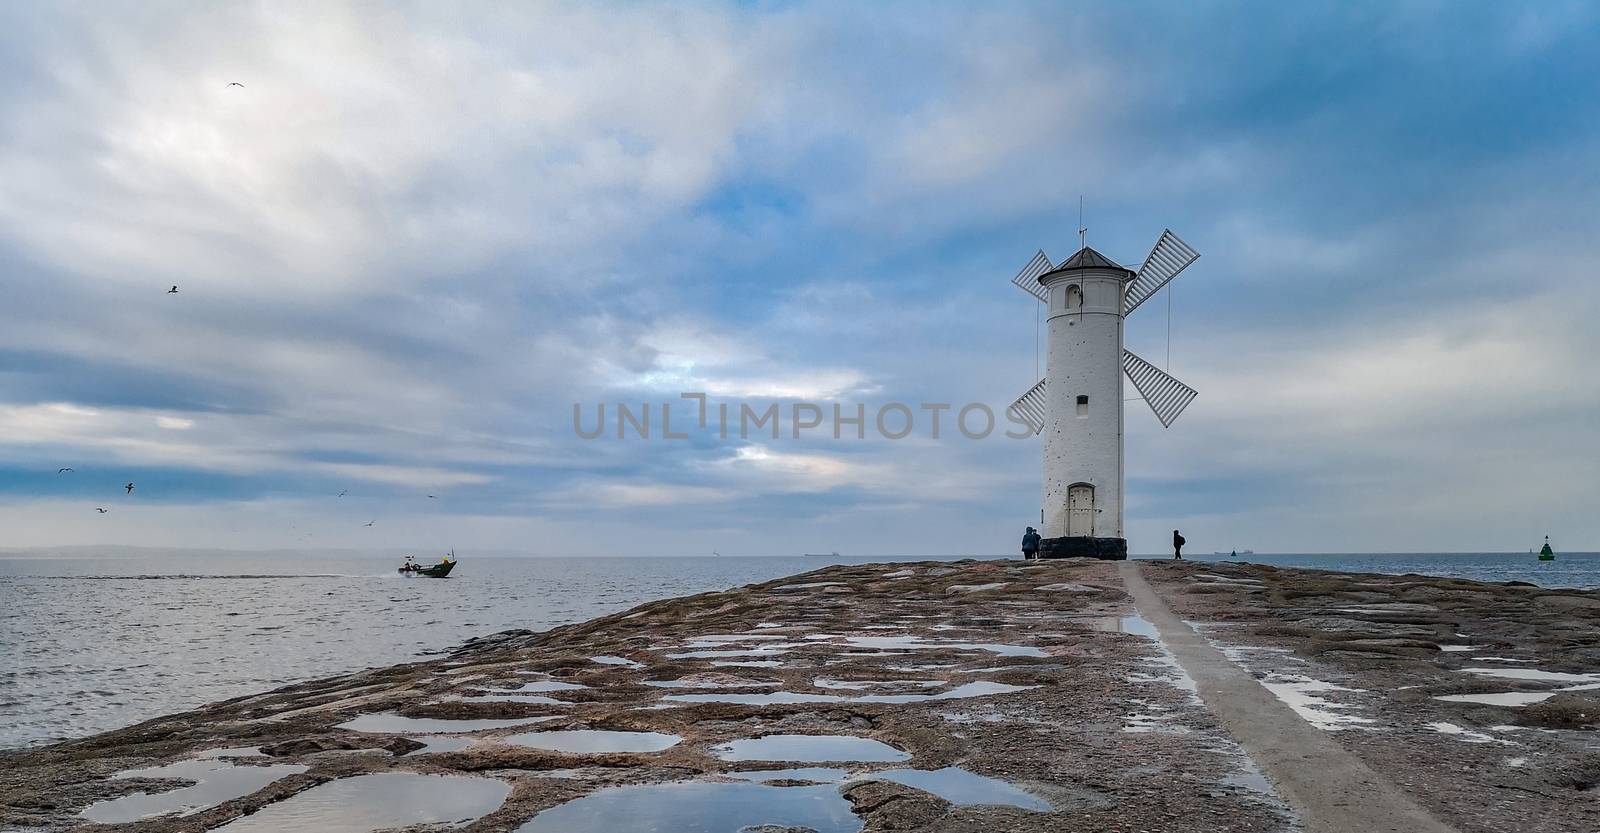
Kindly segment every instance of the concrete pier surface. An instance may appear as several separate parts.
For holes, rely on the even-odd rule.
[[[1239,564],[1068,560],[842,565],[758,585],[646,604],[627,612],[543,633],[511,632],[473,641],[446,657],[291,686],[55,746],[0,754],[0,830],[246,830],[689,831],[1414,831],[1600,831],[1600,593],[1422,577],[1333,573]]]

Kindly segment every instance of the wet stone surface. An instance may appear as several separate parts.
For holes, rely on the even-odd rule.
[[[672,831],[1120,831],[1296,831],[1270,784],[1208,713],[1186,676],[1130,604],[1114,564],[1002,561],[838,566],[759,585],[650,603],[620,614],[554,630],[485,638],[437,660],[312,681],[56,746],[0,755],[0,827],[56,831],[85,825],[81,812],[95,803],[186,788],[193,780],[111,777],[127,770],[171,765],[299,768],[219,803],[138,823],[140,833],[261,830]],[[1600,778],[1600,762],[1582,750],[1586,674],[1600,673],[1592,606],[1538,601],[1547,591],[1404,577],[1349,577],[1233,565],[1148,565],[1142,567],[1174,607],[1239,663],[1325,714],[1354,718],[1327,730],[1429,806],[1451,803],[1460,830],[1600,830],[1579,796]],[[1489,674],[1475,652],[1439,652],[1438,643],[1483,646],[1482,655],[1528,660],[1514,666],[1563,676]],[[1508,693],[1549,695],[1520,709],[1445,701],[1437,696]],[[1513,604],[1515,614],[1488,616],[1490,602]],[[1437,777],[1415,761],[1442,760]]]

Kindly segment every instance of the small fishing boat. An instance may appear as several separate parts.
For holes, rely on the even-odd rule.
[[[448,576],[456,564],[453,550],[444,556],[440,563],[433,565],[423,565],[412,560],[408,557],[405,564],[398,568],[398,572],[403,575],[415,575],[432,578],[443,578]]]
[[[1548,536],[1545,536],[1545,541],[1543,546],[1538,555],[1538,560],[1543,561],[1551,561],[1555,560],[1555,554],[1550,545]]]

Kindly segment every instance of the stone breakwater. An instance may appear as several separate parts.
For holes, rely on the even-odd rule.
[[[630,830],[807,831],[1252,831],[1327,830],[1592,831],[1600,828],[1600,698],[1600,594],[1412,576],[1357,575],[1230,564],[1005,561],[834,566],[788,579],[660,602],[547,633],[512,632],[475,640],[445,658],[304,683],[54,746],[0,754],[0,830],[275,831],[433,830],[625,833]]]

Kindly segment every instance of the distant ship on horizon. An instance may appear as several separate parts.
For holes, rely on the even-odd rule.
[[[839,553],[837,551],[830,553],[807,553],[803,554],[803,557],[840,557]]]
[[[1220,556],[1235,556],[1254,555],[1254,550],[1247,549],[1230,552],[1213,551],[1213,555]]]

